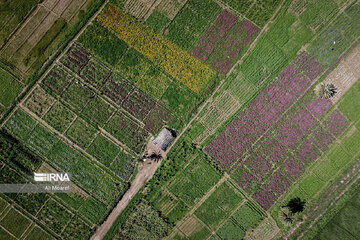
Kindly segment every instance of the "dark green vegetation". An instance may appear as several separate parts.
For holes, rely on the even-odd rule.
[[[37,170],[42,161],[35,157],[25,149],[23,147],[18,141],[11,136],[1,131],[0,134],[0,158],[1,162],[5,162],[11,165],[14,165],[22,170],[30,175],[33,171]]]
[[[17,211],[12,208],[11,208],[8,213],[4,216],[0,222],[1,227],[2,226],[17,237],[19,238],[25,232],[26,228],[30,225],[30,221],[25,217],[22,215]]]
[[[171,228],[170,224],[166,223],[152,207],[145,202],[141,202],[134,210],[131,214],[127,219],[123,227],[119,232],[116,237],[118,239],[130,239],[128,240],[137,239],[160,239],[168,235]]]
[[[24,57],[23,63],[28,66],[29,61],[39,58],[49,46],[60,33],[65,26],[66,26],[66,22],[63,18],[58,18],[54,23],[37,44],[30,50],[25,58]]]
[[[344,208],[340,210],[337,217],[331,220],[322,230],[316,238],[317,239],[345,239],[343,238],[350,239],[357,239],[360,235],[358,228],[359,216],[359,207],[360,207],[358,203],[354,201],[348,203]]]
[[[172,22],[168,25],[167,30],[166,37],[182,48],[189,51],[192,49],[212,22],[221,11],[221,7],[214,2],[210,0],[189,0],[176,16]]]
[[[65,208],[71,209],[70,205],[61,205],[47,194],[8,194],[0,196],[18,207],[21,206],[21,210],[25,212],[23,214],[13,208],[3,211],[7,204],[1,199],[0,209],[3,213],[0,225],[17,237],[21,237],[31,222],[35,221],[35,215],[39,212],[37,216],[44,221],[47,227],[60,234],[65,225],[70,221],[77,225],[84,221],[78,217],[74,219],[76,215]],[[6,133],[2,131],[0,135],[0,152],[1,157],[0,162],[3,167],[0,171],[1,179],[1,183],[29,183],[29,179],[32,179],[33,172],[38,170],[43,160],[22,145],[23,144]],[[69,234],[66,236],[76,236],[83,237],[88,235],[91,229],[88,224],[83,224],[83,229],[79,228],[67,228],[64,233]],[[50,239],[51,237],[37,227],[31,231],[26,239]],[[95,204],[98,208],[99,203]]]
[[[75,118],[76,115],[72,112],[66,108],[59,102],[56,102],[44,116],[44,119],[48,124],[61,133],[64,132]]]
[[[170,21],[171,20],[157,10],[154,10],[152,14],[150,16],[146,21],[145,24],[146,24],[152,28],[156,33],[162,33],[167,25]]]
[[[95,21],[92,25],[88,26],[83,34],[79,38],[79,42],[83,44],[87,48],[91,51],[102,60],[112,65],[116,65],[120,60],[126,51],[128,47],[126,43],[121,40],[112,33],[106,29],[102,27]]]
[[[87,150],[87,151],[106,166],[110,166],[110,165],[114,159],[118,154],[120,150],[116,145],[100,134],[99,134],[92,143]]]
[[[26,236],[26,240],[45,240],[52,239],[52,237],[45,232],[40,228],[36,226],[29,232],[30,233]]]
[[[0,3],[0,10],[1,8],[0,17],[0,24],[2,27],[0,30],[0,48],[16,28],[34,8],[40,0],[28,0],[30,1],[14,0],[10,1],[2,0]]]
[[[239,193],[235,192],[229,184],[225,182],[217,188],[207,200],[195,211],[195,215],[212,229],[215,229],[219,225],[221,220],[228,218],[231,214],[231,213],[239,203],[242,199],[242,197]]]
[[[293,214],[300,212],[302,212],[304,209],[306,202],[302,200],[298,197],[294,198],[290,199],[291,200],[287,203],[286,207],[288,207]]]
[[[10,74],[5,70],[0,67],[0,103],[4,110],[10,106],[14,101],[20,91],[23,87],[21,83],[17,81],[15,77]],[[0,116],[2,112],[0,109]]]
[[[76,119],[70,127],[66,132],[65,135],[69,137],[75,143],[82,147],[86,148],[90,143],[95,136],[95,134],[97,130],[92,126],[81,119]]]

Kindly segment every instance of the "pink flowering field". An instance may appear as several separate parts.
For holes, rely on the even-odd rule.
[[[250,195],[267,211],[275,202],[304,171],[306,167],[314,162],[345,130],[349,123],[345,116],[337,108],[328,114],[332,107],[331,101],[314,96],[311,91],[315,80],[322,70],[322,66],[312,57],[305,53],[301,53],[278,75],[276,80],[269,85],[241,112],[234,119],[208,146],[204,149],[219,166],[228,172],[241,188]]]

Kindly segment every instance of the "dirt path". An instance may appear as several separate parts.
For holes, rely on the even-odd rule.
[[[161,161],[157,162],[151,162],[151,164],[145,163],[139,167],[139,170],[129,189],[118,203],[106,220],[101,226],[97,228],[97,230],[91,238],[91,240],[101,240],[106,234],[112,225],[119,215],[126,207],[133,197],[150,178],[156,170],[159,165]]]

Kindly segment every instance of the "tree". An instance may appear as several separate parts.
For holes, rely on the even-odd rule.
[[[322,98],[328,99],[334,96],[338,91],[337,87],[332,83],[324,83],[319,85],[318,85],[315,90],[317,94],[318,95]]]
[[[304,208],[306,201],[302,201],[299,197],[294,198],[290,199],[286,206],[287,207],[288,207],[291,212],[291,213],[295,214],[296,213],[301,212],[305,209]]]
[[[153,160],[157,162],[163,158],[160,152],[156,152],[152,153],[149,157],[149,159]]]
[[[292,212],[285,208],[286,209],[282,209],[281,211],[281,215],[280,216],[282,220],[286,223],[291,224],[293,223],[293,216]]]

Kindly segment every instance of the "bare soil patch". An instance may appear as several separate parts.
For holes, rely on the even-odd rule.
[[[124,4],[124,9],[130,14],[139,19],[141,19],[145,17],[145,16],[154,4],[157,1],[155,0],[126,0]]]
[[[199,222],[195,216],[190,216],[179,228],[181,232],[182,232],[188,237],[193,234],[196,230],[200,230],[202,227],[201,223]]]
[[[187,1],[188,0],[161,0],[157,8],[159,11],[165,15],[170,19],[174,19],[177,14],[182,7],[184,6]]]
[[[333,83],[338,89],[338,93],[330,100],[335,104],[344,94],[360,77],[360,44],[355,49],[353,49],[351,53],[343,59],[335,69],[328,75],[324,81],[324,83]]]
[[[252,231],[247,233],[245,237],[246,240],[270,240],[274,238],[279,231],[279,229],[276,224],[274,220],[270,217],[264,220]]]

